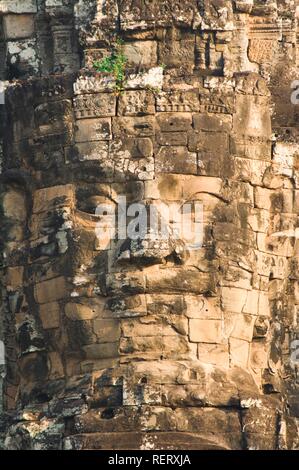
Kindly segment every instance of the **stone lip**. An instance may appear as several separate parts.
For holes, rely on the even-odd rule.
[[[3,415],[0,421],[0,434],[5,437],[4,449],[67,450],[237,450],[250,448],[271,449],[276,448],[275,440],[276,424],[281,418],[282,409],[279,396],[262,396],[249,374],[240,368],[223,369],[201,364],[197,361],[157,361],[155,362],[139,362],[98,372],[92,380],[92,375],[73,377],[65,386],[65,390],[57,390],[53,398],[44,403],[28,405],[22,411]],[[67,436],[65,434],[66,419],[68,421]],[[145,376],[146,371],[151,371],[151,375]],[[55,386],[47,386],[48,391]]]
[[[80,450],[163,450],[196,450],[200,451],[205,450],[215,451],[224,450],[233,450],[226,444],[221,444],[221,438],[213,436],[213,433],[209,436],[199,433],[177,432],[169,432],[149,433],[135,432],[127,433],[115,432],[113,433],[103,433],[81,434],[69,437],[65,440],[64,449],[69,450],[73,449]]]

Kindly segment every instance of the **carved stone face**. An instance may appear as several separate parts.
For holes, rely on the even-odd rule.
[[[111,91],[90,90],[91,79],[87,79],[83,88],[79,81],[75,87],[76,95],[71,99],[63,98],[35,105],[32,110],[35,132],[31,164],[36,176],[36,186],[25,199],[27,207],[18,189],[7,193],[4,200],[8,218],[13,219],[13,243],[9,256],[14,258],[13,252],[20,250],[19,243],[24,240],[22,264],[19,268],[28,287],[26,305],[16,310],[23,379],[22,392],[24,396],[40,379],[40,368],[33,368],[29,353],[36,352],[36,362],[42,361],[43,374],[51,380],[124,364],[145,361],[186,361],[204,363],[224,368],[232,364],[247,370],[250,344],[256,323],[265,323],[265,336],[268,330],[267,314],[259,317],[258,291],[252,288],[252,265],[255,245],[249,223],[254,214],[250,184],[239,180],[238,167],[232,160],[231,152],[242,153],[245,144],[247,153],[268,152],[270,147],[270,120],[266,105],[268,98],[263,82],[253,74],[236,82],[237,93],[206,92],[198,86],[184,90],[174,87],[156,95],[147,89],[125,91],[118,99]],[[191,220],[193,225],[195,203],[204,209],[197,222],[202,230],[201,245],[194,248],[184,236],[174,237],[175,220],[171,217],[167,222],[168,238],[149,240],[150,208],[162,203],[182,208],[186,203],[191,204]],[[133,240],[128,234],[120,234],[134,219],[138,202],[147,207],[147,220],[143,221],[147,234],[144,239]],[[111,217],[99,216],[97,210],[103,206],[115,216],[115,222],[120,224],[114,235],[110,226]],[[126,206],[120,210],[120,198],[126,197]],[[18,199],[12,214],[8,211]],[[232,243],[236,248],[230,253]],[[61,93],[67,94],[61,85]]]

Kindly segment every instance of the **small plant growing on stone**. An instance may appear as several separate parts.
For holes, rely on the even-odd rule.
[[[155,96],[159,96],[162,91],[161,88],[157,87],[154,87],[150,85],[148,85],[147,84],[146,89],[150,92]]]
[[[160,87],[149,85],[147,85],[146,88],[149,91],[156,97],[160,95],[162,93],[162,89]],[[167,66],[163,63],[162,63],[157,66],[160,67],[161,67],[163,71],[165,70]]]
[[[126,70],[127,58],[123,52],[123,43],[121,40],[117,40],[116,45],[110,56],[106,57],[99,61],[96,61],[92,64],[96,71],[111,74],[115,82],[114,89],[116,94],[121,94],[124,89],[126,81]]]

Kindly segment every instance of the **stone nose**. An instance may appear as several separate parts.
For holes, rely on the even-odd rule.
[[[179,240],[174,240],[170,238],[166,239],[152,239],[148,236],[147,238],[134,240],[127,238],[123,243],[118,251],[116,258],[116,262],[120,264],[128,262],[132,263],[133,262],[140,265],[157,264],[164,264],[167,260],[171,260],[177,264],[183,264],[183,263],[187,256],[187,249],[183,241]]]

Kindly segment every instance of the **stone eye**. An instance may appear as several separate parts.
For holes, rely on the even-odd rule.
[[[101,214],[105,215],[105,209],[107,206],[107,212],[109,207],[109,211],[115,208],[116,206],[115,202],[109,198],[105,196],[93,196],[86,199],[78,201],[77,206],[80,211],[85,212],[92,215],[96,215],[97,209],[98,208],[102,206],[105,207]]]

